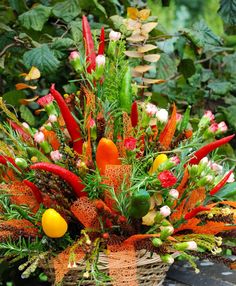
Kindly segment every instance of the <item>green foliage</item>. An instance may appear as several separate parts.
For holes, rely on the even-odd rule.
[[[220,3],[219,13],[222,18],[226,24],[232,25],[236,25],[236,1],[234,0],[221,0]]]

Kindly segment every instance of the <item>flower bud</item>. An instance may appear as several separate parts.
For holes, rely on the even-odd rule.
[[[207,157],[203,157],[200,161],[200,164],[208,164],[209,161]]]
[[[46,154],[50,153],[52,149],[51,145],[46,141],[42,141],[44,142],[40,143],[40,146]]]
[[[160,208],[160,213],[165,217],[169,216],[171,213],[171,212],[170,208],[166,205]]]
[[[118,41],[121,37],[121,33],[119,32],[117,32],[113,30],[111,30],[109,34],[109,39],[112,41]]]
[[[58,122],[57,121],[57,116],[54,114],[50,114],[48,119],[50,123]]]
[[[61,160],[63,156],[59,151],[60,150],[54,150],[56,151],[51,151],[50,154],[51,159],[56,162],[56,161],[60,161]]]
[[[178,165],[180,162],[180,160],[178,156],[174,156],[170,158],[170,161],[176,165]]]
[[[162,243],[161,239],[157,238],[154,238],[152,241],[153,246],[158,247],[162,245]]]
[[[164,255],[160,255],[161,260],[165,263],[169,264],[173,264],[174,263],[174,259],[170,254],[166,254]]]
[[[235,181],[234,173],[231,173],[231,174],[228,179],[227,182],[227,183],[231,183]]]
[[[40,132],[37,131],[34,135],[34,139],[36,143],[42,143],[45,139],[43,132],[40,131]]]
[[[30,126],[27,124],[29,123],[23,122],[22,125],[25,129],[30,129]]]
[[[187,248],[188,250],[192,250],[196,251],[198,249],[197,244],[195,241],[188,241],[187,244]]]
[[[104,55],[98,55],[96,58],[96,63],[97,67],[104,66],[105,64],[105,62],[106,60]]]
[[[22,158],[16,158],[15,161],[16,165],[20,168],[22,169],[26,169],[28,166],[28,164],[26,160]]]
[[[171,189],[169,192],[169,196],[170,196],[175,199],[178,199],[179,195],[179,194],[178,190],[174,189]]]
[[[72,51],[69,56],[69,59],[70,61],[75,60],[79,58],[80,58],[80,53],[77,51]]]
[[[223,133],[227,131],[228,129],[228,128],[225,122],[223,121],[219,123],[218,126],[218,131],[222,132]]]

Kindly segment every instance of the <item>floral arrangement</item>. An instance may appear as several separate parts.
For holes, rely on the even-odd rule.
[[[0,210],[1,214],[0,229],[0,248],[1,256],[13,263],[21,259],[25,259],[19,268],[23,272],[22,277],[28,277],[40,265],[41,261],[50,261],[55,269],[55,283],[60,283],[66,274],[80,262],[84,261],[83,279],[93,278],[97,284],[115,280],[120,275],[113,271],[109,276],[101,272],[97,266],[101,253],[105,253],[108,258],[121,249],[129,251],[130,259],[134,259],[136,250],[145,249],[150,255],[157,253],[165,264],[172,264],[175,258],[186,259],[198,271],[194,261],[196,257],[222,261],[231,268],[235,268],[235,263],[221,254],[224,249],[236,250],[227,240],[235,238],[236,202],[221,199],[218,195],[222,188],[229,187],[234,180],[233,170],[224,156],[217,152],[218,148],[231,140],[235,135],[222,137],[228,129],[224,122],[216,123],[212,111],[207,111],[193,130],[189,106],[183,115],[178,113],[174,103],[168,111],[151,103],[149,97],[140,97],[136,84],[132,84],[131,68],[125,56],[126,44],[119,32],[111,31],[109,35],[109,42],[105,50],[105,32],[102,27],[96,50],[87,19],[84,15],[82,21],[85,52],[72,51],[68,59],[76,74],[76,78],[73,82],[77,88],[76,92],[62,96],[52,83],[49,93],[37,98],[37,103],[48,118],[43,125],[37,129],[19,121],[15,115],[4,103],[1,98],[0,106],[6,117],[6,121],[0,125],[4,138],[0,142],[1,183],[0,188]],[[40,76],[40,72],[34,66],[29,73],[24,75],[26,83],[18,84],[18,88],[31,88]],[[123,256],[118,255],[121,265]]]

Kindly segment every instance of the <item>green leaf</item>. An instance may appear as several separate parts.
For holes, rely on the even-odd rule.
[[[217,108],[223,113],[227,120],[230,126],[231,125],[236,131],[236,105],[230,105],[232,106],[225,107],[221,107]]]
[[[222,18],[225,23],[229,25],[236,25],[236,0],[221,0],[220,3],[220,7],[218,11],[219,14]]]
[[[157,75],[156,75],[158,79],[166,79],[174,75],[177,71],[176,65],[174,60],[171,57],[164,53],[162,53],[160,59],[157,63],[156,65]]]
[[[3,24],[5,23],[0,23],[0,31],[5,31],[9,32],[13,31],[10,26]]]
[[[216,94],[220,95],[224,95],[228,93],[231,89],[232,88],[232,84],[230,82],[226,81],[223,82],[219,81],[214,81],[209,83],[208,84],[208,88],[209,88]]]
[[[29,125],[34,126],[35,124],[35,118],[31,112],[26,106],[22,105],[20,107],[21,118],[29,124]]]
[[[20,14],[27,10],[26,1],[24,0],[8,0],[9,3],[13,10],[14,10],[19,14]]]
[[[60,63],[54,55],[51,49],[50,50],[47,44],[42,44],[39,48],[35,48],[23,54],[23,61],[28,68],[35,66],[43,73],[47,74],[55,72],[59,66],[59,62]]]
[[[210,28],[206,25],[204,21],[197,22],[199,23],[194,24],[192,29],[185,28],[183,31],[183,34],[194,44],[198,47],[200,48],[204,48],[207,44],[209,45],[213,45],[217,46],[222,44],[221,38],[214,34]]]
[[[77,45],[80,43],[82,43],[83,36],[82,35],[82,22],[80,21],[72,21],[69,25],[70,31],[71,29],[71,34],[73,39]]]
[[[81,9],[78,0],[68,0],[66,1],[60,2],[56,4],[53,8],[52,13],[57,17],[62,19],[66,22],[70,22],[71,21],[81,13]]]
[[[2,98],[3,96],[4,101],[8,104],[15,106],[20,106],[20,100],[25,98],[25,93],[22,91],[12,90],[14,91],[10,91],[4,94],[3,94]]]
[[[193,61],[194,60],[188,59],[182,59],[178,66],[178,72],[180,72],[185,78],[189,78],[190,77],[194,74],[195,74],[196,70],[195,65]]]
[[[49,7],[44,6],[40,4],[39,5],[24,13],[19,16],[19,20],[22,25],[23,26],[28,29],[33,29],[37,31],[41,31],[42,30],[44,25],[47,21],[51,14],[51,8]]]
[[[51,47],[52,49],[61,50],[65,50],[74,46],[74,41],[72,39],[68,38],[54,38],[53,41],[52,45],[51,43]]]
[[[224,198],[230,198],[232,196],[236,195],[236,182],[228,184],[227,184],[224,188],[217,193],[217,197]]]
[[[108,16],[107,15],[106,11],[102,5],[97,2],[99,1],[95,0],[80,0],[80,4],[82,9],[88,11],[92,14],[96,16],[103,17],[103,18]]]

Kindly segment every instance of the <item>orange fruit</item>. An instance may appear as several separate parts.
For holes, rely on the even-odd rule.
[[[67,222],[65,220],[58,212],[51,208],[49,208],[43,213],[42,218],[42,227],[44,232],[48,237],[53,238],[59,238],[63,236],[67,232],[68,226]]]

